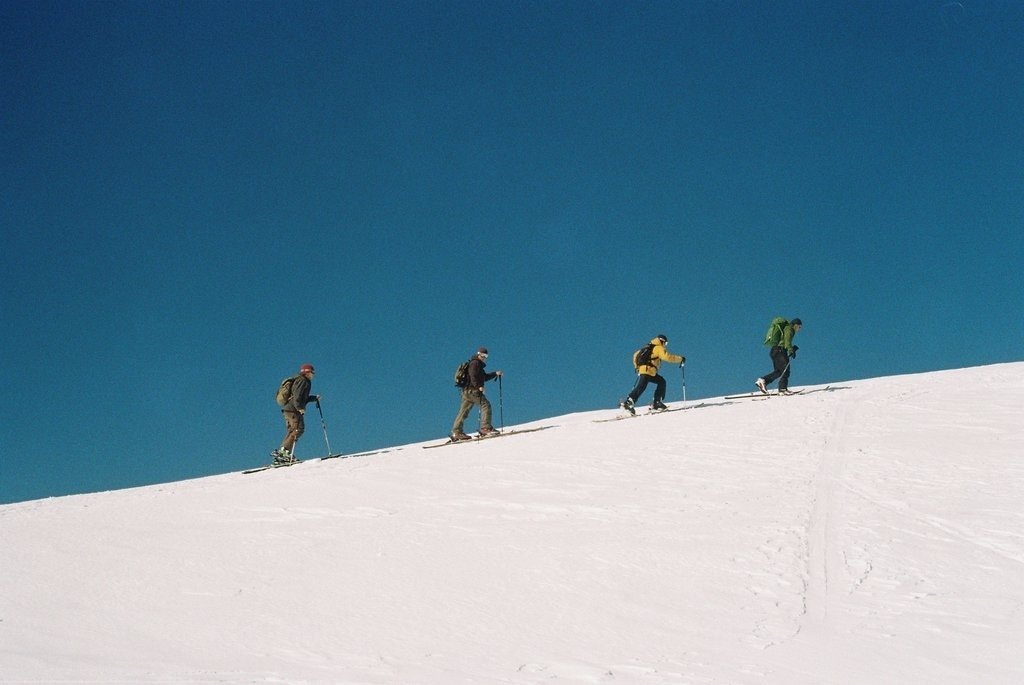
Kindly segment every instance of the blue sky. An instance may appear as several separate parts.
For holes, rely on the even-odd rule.
[[[614,405],[632,386],[631,352],[659,332],[686,360],[688,399],[746,390],[771,366],[761,338],[772,315],[803,318],[793,386],[1022,359],[1024,230],[1024,5],[1008,2],[335,2],[6,2],[0,5],[2,287],[1,371],[10,399],[3,427],[0,502],[165,482],[263,464],[284,431],[273,395],[281,378],[312,362],[333,449],[348,452],[445,436],[458,405],[452,370],[481,344],[491,348],[490,369],[506,371],[495,416],[507,424]],[[323,454],[323,434],[314,411],[298,456]],[[667,368],[670,401],[681,397],[681,371]]]

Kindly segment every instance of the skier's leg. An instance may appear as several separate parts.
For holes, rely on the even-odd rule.
[[[645,390],[651,378],[651,377],[644,374],[639,374],[636,382],[628,397],[631,401],[635,403]]]
[[[302,415],[298,412],[286,411],[282,413],[284,417],[286,425],[286,435],[280,449],[287,452],[292,453],[294,449],[294,445],[304,432],[304,423]]]
[[[786,365],[784,370],[780,378],[778,387],[780,392],[788,391],[788,387],[791,369],[791,363],[787,357],[786,361]]]
[[[463,428],[464,422],[474,405],[474,402],[471,396],[471,392],[468,388],[462,391],[460,407],[452,427],[452,434],[458,434],[463,433]]]
[[[480,425],[481,431],[493,430],[491,414],[492,416],[492,406],[488,399],[484,394],[479,394],[480,418]]]
[[[655,404],[662,403],[666,394],[667,384],[665,378],[657,374],[651,380],[655,383],[656,387],[653,400]]]
[[[784,372],[788,364],[788,357],[785,351],[779,345],[771,348],[770,354],[774,367],[772,372],[762,377],[766,385],[770,384],[780,377]]]

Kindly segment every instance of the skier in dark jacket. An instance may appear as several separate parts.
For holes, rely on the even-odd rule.
[[[286,426],[286,434],[280,447],[271,453],[274,458],[274,465],[293,464],[296,460],[294,456],[294,445],[304,432],[304,415],[308,402],[319,402],[320,396],[310,394],[312,380],[315,374],[314,367],[310,364],[303,364],[292,382],[290,398],[281,410]]]
[[[802,320],[796,317],[789,322],[777,317],[770,327],[764,344],[770,348],[770,355],[773,365],[773,371],[765,376],[756,379],[755,384],[762,393],[768,394],[767,385],[779,379],[778,392],[783,395],[792,394],[788,388],[791,366],[791,360],[795,358],[798,347],[792,343],[794,335],[802,328]]]
[[[473,406],[477,404],[480,408],[480,425],[479,436],[484,437],[499,433],[492,427],[491,412],[491,405],[485,394],[484,383],[503,375],[501,370],[491,373],[485,371],[485,361],[488,356],[488,350],[482,346],[470,361],[467,373],[468,379],[466,385],[462,389],[460,406],[451,431],[450,438],[453,442],[472,439],[463,432],[463,425]]]

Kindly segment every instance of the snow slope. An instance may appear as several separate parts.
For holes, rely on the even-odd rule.
[[[656,683],[1021,683],[1024,674],[1024,362],[963,370],[841,383],[789,399],[704,400],[703,406],[652,417],[594,424],[617,413],[607,410],[553,418],[545,431],[432,450],[409,444],[381,454],[316,462],[249,475],[235,474],[144,488],[0,506],[0,682]]]

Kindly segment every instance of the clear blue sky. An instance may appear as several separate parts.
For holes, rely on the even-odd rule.
[[[688,399],[746,390],[771,366],[760,340],[772,315],[803,318],[793,386],[1023,359],[1024,333],[1024,5],[1016,2],[46,2],[0,3],[2,298],[0,369],[8,396],[3,424],[0,502],[177,480],[263,464],[284,431],[273,394],[280,379],[313,362],[333,449],[348,452],[445,436],[458,406],[452,370],[481,344],[491,348],[490,370],[504,369],[502,412],[506,424],[615,405],[632,385],[631,351],[660,332],[685,356]],[[314,408],[298,456],[324,453],[323,434]],[[681,372],[668,367],[669,400],[681,399]]]

